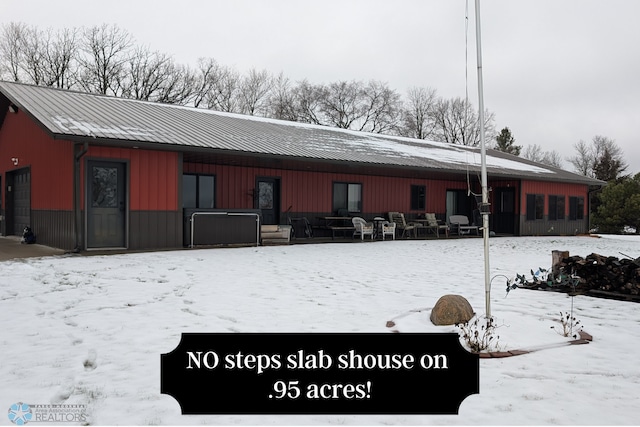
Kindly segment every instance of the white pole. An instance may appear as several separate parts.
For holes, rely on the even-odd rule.
[[[475,0],[476,34],[477,60],[478,85],[479,99],[479,118],[481,150],[481,175],[482,197],[482,203],[480,210],[483,220],[482,232],[483,230],[484,250],[485,302],[487,319],[491,318],[490,299],[490,284],[489,251],[489,209],[487,180],[486,157],[484,111],[483,89],[482,66],[481,37],[480,12],[480,0]]]

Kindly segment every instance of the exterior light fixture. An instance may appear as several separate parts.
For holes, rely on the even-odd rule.
[[[11,161],[12,161],[14,166],[17,166],[19,162],[19,159],[16,157],[12,158],[11,157]]]
[[[17,113],[18,111],[18,107],[13,104],[10,104],[9,107],[9,112],[13,113]]]

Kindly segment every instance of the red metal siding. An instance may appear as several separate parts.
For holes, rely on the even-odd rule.
[[[87,158],[100,159],[128,160],[130,179],[129,185],[130,205],[130,210],[139,211],[174,211],[178,209],[178,154],[174,152],[153,151],[129,148],[101,147],[91,146],[86,156]]]
[[[447,190],[454,190],[467,189],[467,183],[464,181],[459,181],[441,180],[435,181],[427,181],[427,201],[426,212],[431,212],[440,214],[444,214],[446,211],[446,194]]]
[[[71,210],[73,206],[73,143],[53,140],[23,112],[19,110],[17,114],[7,113],[0,134],[0,169],[5,171],[31,166],[31,210]],[[18,158],[18,165],[13,165],[12,158]]]
[[[332,191],[334,182],[362,183],[363,214],[381,214],[391,211],[398,211],[417,214],[427,212],[445,213],[446,191],[450,189],[466,189],[466,182],[456,181],[440,181],[425,179],[385,177],[365,175],[269,169],[194,163],[185,163],[183,173],[216,174],[217,208],[244,209],[253,208],[253,193],[257,177],[279,177],[281,181],[281,210],[285,211],[291,206],[293,212],[332,212]],[[410,210],[410,185],[424,185],[427,189],[427,206],[425,210]]]
[[[583,213],[586,218],[587,214],[588,204],[588,188],[586,185],[548,182],[537,182],[525,181],[522,182],[520,204],[523,208],[523,213],[525,212],[526,206],[526,198],[527,194],[540,194],[544,195],[544,214],[548,214],[548,195],[556,195],[561,196],[563,195],[567,197],[565,204],[565,216],[569,216],[569,203],[568,198],[573,196],[580,197],[584,197],[585,203],[584,211]]]

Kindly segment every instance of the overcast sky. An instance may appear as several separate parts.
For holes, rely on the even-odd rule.
[[[105,23],[116,24],[130,33],[138,44],[172,55],[177,63],[194,66],[199,57],[213,57],[220,64],[235,68],[242,73],[254,68],[276,74],[281,72],[295,82],[306,78],[312,83],[327,83],[344,80],[383,81],[405,97],[407,89],[414,86],[434,89],[445,98],[464,97],[467,91],[474,106],[478,106],[475,15],[475,0],[181,0],[113,0],[106,2],[79,0],[0,0],[0,23],[21,22],[43,28],[88,27]],[[630,173],[640,172],[640,27],[640,2],[633,0],[482,0],[480,9],[484,92],[485,108],[494,113],[496,130],[509,126],[518,146],[538,144],[545,150],[556,150],[564,159],[575,154],[574,144],[581,140],[590,143],[594,136],[601,135],[615,140],[625,153]]]

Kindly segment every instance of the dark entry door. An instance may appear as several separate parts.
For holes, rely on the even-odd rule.
[[[89,161],[87,178],[87,248],[114,248],[125,247],[126,211],[126,184],[125,163],[104,161]]]
[[[261,210],[263,224],[278,224],[280,219],[280,199],[279,178],[258,178],[256,182],[257,190],[257,208]]]
[[[507,234],[516,234],[515,197],[515,188],[499,187],[494,190],[494,200],[493,229],[496,233]]]
[[[6,233],[9,234],[22,236],[25,227],[30,226],[30,221],[31,207],[30,203],[31,197],[31,191],[30,168],[26,168],[7,173],[7,183],[6,194],[7,198],[6,215]]]

